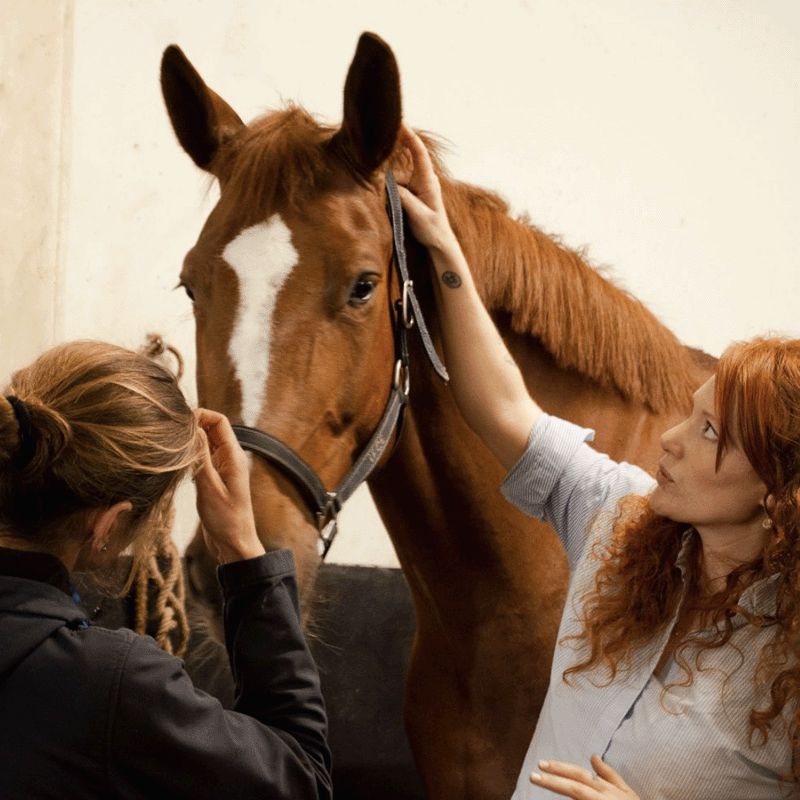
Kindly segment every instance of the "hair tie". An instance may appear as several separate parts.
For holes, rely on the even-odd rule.
[[[20,440],[19,449],[16,455],[16,459],[18,467],[23,468],[31,461],[35,453],[37,440],[36,434],[28,408],[24,401],[14,395],[10,395],[5,398],[12,407],[19,426],[19,434]]]

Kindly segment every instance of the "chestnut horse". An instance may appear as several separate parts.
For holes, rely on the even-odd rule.
[[[177,138],[196,164],[219,180],[220,198],[185,260],[180,280],[195,303],[198,401],[238,422],[265,430],[291,447],[333,488],[348,470],[380,421],[390,388],[394,363],[393,304],[400,292],[392,268],[392,235],[385,205],[385,171],[389,165],[400,178],[408,165],[396,139],[401,122],[400,77],[391,51],[377,36],[363,34],[346,80],[341,128],[324,127],[297,106],[273,112],[247,125],[205,83],[177,47],[167,48],[162,64],[162,90]],[[403,436],[368,481],[410,587],[418,621],[407,681],[405,728],[430,798],[507,798],[511,793],[545,693],[568,574],[564,553],[551,529],[519,512],[501,497],[502,468],[461,418],[447,386],[435,375],[416,336],[411,337],[411,399]],[[690,394],[709,372],[703,358],[683,347],[641,304],[604,279],[580,258],[527,223],[513,219],[497,195],[442,177],[447,209],[482,296],[524,374],[531,393],[546,410],[597,430],[596,448],[652,470],[659,455],[659,434],[687,410]],[[253,459],[251,481],[258,532],[268,546],[294,550],[302,595],[310,597],[319,560],[316,528],[294,483],[259,459]],[[435,342],[439,341],[427,253],[411,241],[408,264]],[[195,570],[192,581],[210,586],[212,571]]]

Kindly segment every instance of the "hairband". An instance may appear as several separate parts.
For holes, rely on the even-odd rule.
[[[12,407],[19,426],[19,434],[20,442],[19,449],[16,456],[17,465],[21,468],[26,466],[32,459],[35,453],[37,438],[28,408],[24,401],[14,395],[10,395],[5,398]]]

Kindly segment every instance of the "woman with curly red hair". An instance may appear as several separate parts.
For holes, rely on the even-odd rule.
[[[543,413],[528,394],[524,382],[480,300],[443,205],[440,186],[424,144],[408,130],[404,136],[414,170],[401,195],[414,235],[430,249],[451,386],[461,413],[509,471],[501,490],[516,506],[553,524],[571,561],[572,576],[554,657],[550,688],[518,779],[514,800],[560,795],[581,800],[607,798],[754,800],[794,796],[800,778],[800,340],[764,338],[734,345],[723,354],[715,375],[696,391],[690,416],[662,436],[663,457],[655,480],[637,467],[616,463],[586,445],[594,433]]]

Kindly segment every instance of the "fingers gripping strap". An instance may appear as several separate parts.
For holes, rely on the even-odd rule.
[[[392,173],[389,169],[386,175],[386,189],[389,202],[394,241],[395,255],[403,284],[409,280],[406,252],[404,242],[402,208],[396,182]],[[408,293],[417,326],[425,349],[432,366],[439,376],[445,381],[450,381],[446,368],[440,359],[436,351],[422,314],[421,308],[412,287],[409,287]]]

